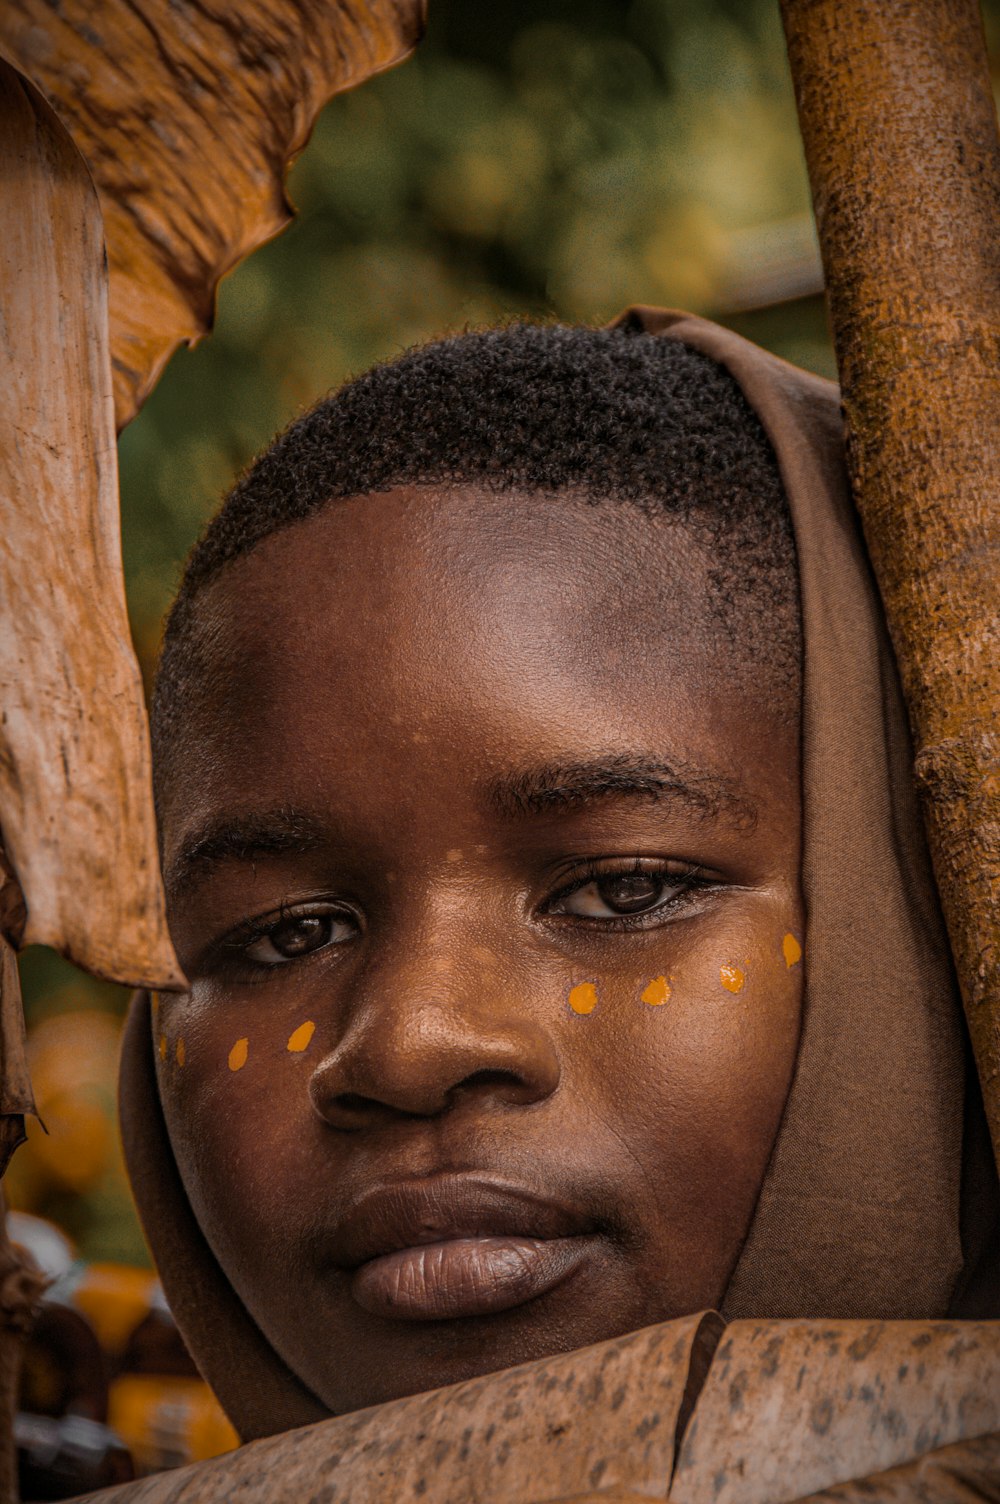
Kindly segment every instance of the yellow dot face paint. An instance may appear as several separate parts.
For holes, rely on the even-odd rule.
[[[315,1022],[307,1021],[294,1030],[287,1042],[287,1050],[291,1053],[301,1053],[306,1050],[312,1039],[315,1029]]]
[[[745,982],[745,974],[740,968],[726,965],[720,969],[720,980],[723,988],[735,994],[741,991]]]
[[[671,988],[665,976],[661,975],[651,981],[641,993],[641,1001],[652,1007],[661,1006],[667,1002],[671,994]]]
[[[568,999],[569,1006],[573,1012],[579,1015],[586,1015],[591,1013],[597,1005],[598,998],[595,986],[589,982],[583,982],[572,987],[569,992]]]
[[[785,934],[782,943],[782,951],[787,967],[792,969],[802,958],[802,946],[791,932]]]
[[[235,1072],[241,1070],[246,1063],[248,1055],[248,1038],[240,1038],[233,1046],[229,1053],[228,1062],[230,1071]]]
[[[175,1056],[178,1066],[184,1066],[186,1058],[186,1049],[183,1037],[179,1037],[176,1043],[175,1052]]]

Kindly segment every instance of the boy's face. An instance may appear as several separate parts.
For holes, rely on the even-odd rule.
[[[708,602],[711,561],[685,528],[621,504],[423,489],[340,503],[268,539],[206,589],[198,607],[216,681],[192,696],[185,738],[160,786],[173,933],[191,992],[161,1001],[156,1024],[160,1088],[175,1153],[195,1211],[228,1277],[275,1348],[333,1411],[347,1410],[588,1343],[719,1302],[746,1234],[790,1083],[798,1039],[801,987],[799,735],[783,689],[743,670]]]

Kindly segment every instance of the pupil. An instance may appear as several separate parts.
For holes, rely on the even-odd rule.
[[[281,953],[287,956],[293,956],[307,953],[324,942],[329,921],[323,916],[305,916],[288,923],[272,933],[272,942]]]
[[[637,912],[655,903],[659,897],[660,880],[652,875],[638,874],[627,874],[605,879],[599,885],[598,890],[602,899],[608,906],[624,912]]]

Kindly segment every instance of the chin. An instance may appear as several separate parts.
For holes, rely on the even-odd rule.
[[[470,1380],[519,1365],[610,1340],[670,1316],[652,1316],[604,1324],[599,1329],[585,1321],[560,1323],[558,1327],[540,1324],[537,1316],[525,1311],[512,1321],[513,1313],[453,1321],[412,1324],[390,1344],[379,1342],[366,1347],[363,1371],[355,1372],[349,1392],[344,1391],[342,1367],[340,1383],[315,1384],[315,1390],[335,1414],[342,1414]]]

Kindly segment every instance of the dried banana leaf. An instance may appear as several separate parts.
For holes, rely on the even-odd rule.
[[[6,927],[16,941],[48,943],[97,976],[167,988],[182,982],[166,929],[150,790],[148,736],[140,677],[128,630],[120,555],[116,454],[106,311],[106,277],[100,206],[85,164],[63,126],[36,90],[6,63],[0,63],[0,129],[4,232],[0,240],[0,632],[0,819],[4,846],[27,906],[26,924],[9,881],[4,884]]]
[[[291,217],[282,182],[288,162],[305,144],[318,111],[330,97],[404,58],[421,36],[426,0],[261,0],[235,7],[220,0],[105,0],[6,0],[0,11],[0,50],[39,87],[59,114],[92,171],[104,211],[110,270],[110,313],[116,413],[119,429],[135,414],[173,350],[210,329],[217,281],[251,250],[280,231]]]

